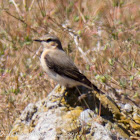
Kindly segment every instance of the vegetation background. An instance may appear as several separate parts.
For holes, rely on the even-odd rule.
[[[11,129],[14,121],[20,115],[22,111],[29,103],[38,101],[46,97],[49,92],[54,88],[56,83],[50,80],[40,67],[39,54],[38,52],[39,44],[32,41],[33,38],[38,38],[47,33],[53,33],[59,37],[65,50],[68,54],[87,77],[95,84],[104,91],[110,95],[112,90],[115,96],[119,98],[123,103],[126,98],[130,100],[130,99],[138,105],[140,105],[140,32],[140,0],[0,0],[0,138],[4,139]]]

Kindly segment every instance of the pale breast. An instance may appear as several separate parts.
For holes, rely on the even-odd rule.
[[[41,65],[43,69],[47,74],[49,76],[52,78],[54,78],[56,76],[56,72],[55,74],[52,70],[49,69],[46,63],[45,56],[45,55],[49,53],[50,52],[46,50],[44,51],[43,52],[40,59]]]

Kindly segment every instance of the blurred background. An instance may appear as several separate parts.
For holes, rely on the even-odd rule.
[[[42,37],[41,36],[48,33],[54,34],[60,38],[64,49],[73,60],[77,66],[92,82],[109,95],[115,98],[119,98],[122,103],[126,98],[131,100],[138,105],[140,105],[140,28],[140,0],[61,0],[0,0],[0,138],[4,138],[9,133],[16,118],[20,115],[22,111],[27,105],[27,104],[36,102],[46,97],[52,90],[55,87],[56,83],[49,79],[40,66],[40,62],[39,57],[40,53],[39,49],[41,44],[35,43],[31,39]]]

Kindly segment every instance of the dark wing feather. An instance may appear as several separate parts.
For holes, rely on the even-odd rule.
[[[50,55],[52,54],[46,54],[45,56],[45,60],[47,64],[48,67],[55,72],[62,76],[64,76],[75,80],[76,81],[80,82],[92,88],[92,86],[95,90],[96,89],[98,88],[94,85],[81,73],[79,71],[72,61],[66,54],[62,52],[61,55],[61,59],[60,57],[56,57],[54,56],[58,54],[56,54]]]
[[[90,82],[82,73],[80,73],[76,66],[73,64],[71,60],[67,58],[63,59],[61,59],[62,61],[62,63],[59,59],[59,61],[55,58],[57,57],[50,58],[52,57],[48,54],[45,55],[45,60],[47,64],[48,67],[55,72],[62,76],[63,76],[73,79],[82,83],[87,84]]]

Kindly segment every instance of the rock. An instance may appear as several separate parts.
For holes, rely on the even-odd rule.
[[[13,128],[10,133],[5,140],[19,139],[17,140],[55,140],[60,139],[58,140],[73,139],[84,139],[109,140],[113,140],[118,139],[123,140],[128,139],[133,136],[138,137],[139,135],[139,126],[138,109],[132,117],[137,119],[137,124],[134,120],[130,120],[127,114],[123,116],[122,110],[120,110],[116,103],[113,102],[108,96],[93,92],[83,87],[79,87],[81,94],[84,94],[83,98],[79,98],[79,94],[75,88],[67,92],[65,96],[62,99],[60,105],[59,103],[62,95],[66,88],[58,86],[48,95],[48,97],[34,104],[29,104],[25,109],[21,115],[15,122],[13,125]],[[125,126],[126,122],[129,124],[129,127],[134,127],[136,133],[134,136],[131,129],[132,135]],[[98,110],[95,109],[100,106]],[[125,119],[125,124],[124,122]]]
[[[133,108],[132,105],[131,105],[127,103],[127,104],[124,105],[124,109],[128,112],[131,112]]]

